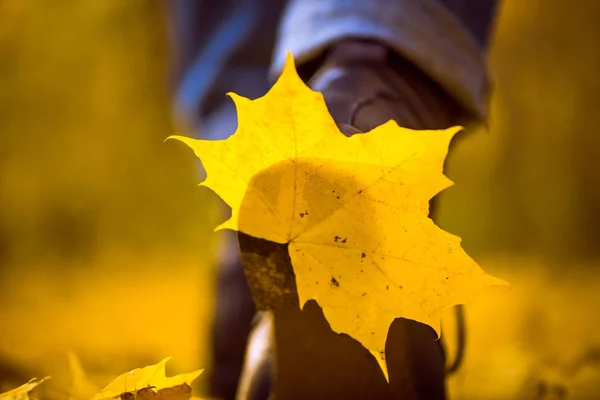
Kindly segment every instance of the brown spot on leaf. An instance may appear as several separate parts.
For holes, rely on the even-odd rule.
[[[332,277],[331,280],[331,284],[336,287],[339,287],[340,286],[339,282],[334,278],[336,277]]]

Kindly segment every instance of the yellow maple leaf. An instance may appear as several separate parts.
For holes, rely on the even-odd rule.
[[[207,178],[202,184],[216,192],[232,209],[232,217],[217,229],[230,228],[254,237],[288,245],[301,307],[310,299],[316,299],[333,331],[354,337],[375,356],[387,378],[384,351],[388,330],[394,318],[404,317],[430,325],[439,334],[442,314],[449,307],[467,302],[474,293],[489,285],[501,285],[505,282],[486,274],[461,248],[459,238],[439,229],[429,217],[429,199],[452,184],[442,173],[450,139],[462,128],[454,127],[446,130],[420,131],[401,128],[392,120],[367,133],[347,137],[340,132],[327,109],[322,95],[309,89],[297,75],[292,57],[288,56],[287,62],[280,78],[265,96],[253,101],[231,93],[238,115],[238,129],[230,138],[220,141],[206,141],[174,136],[192,148],[205,167]]]
[[[172,357],[168,357],[154,365],[147,366],[143,368],[138,368],[122,374],[116,378],[92,398],[92,400],[99,400],[117,397],[125,393],[137,393],[141,390],[148,390],[157,391],[174,388],[183,385],[190,385],[204,370],[198,370],[190,373],[182,374],[167,378],[165,368],[166,364]]]
[[[28,382],[16,388],[4,393],[0,393],[0,400],[29,400],[29,393],[39,385],[51,377],[46,377],[42,379],[33,378]]]

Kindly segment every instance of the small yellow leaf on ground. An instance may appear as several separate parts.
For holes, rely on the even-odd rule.
[[[430,325],[439,334],[442,314],[448,308],[468,301],[473,294],[486,286],[507,284],[485,273],[461,248],[459,238],[441,230],[429,217],[429,200],[452,183],[443,173],[443,166],[451,138],[462,128],[454,127],[445,130],[419,131],[402,128],[392,120],[366,133],[347,137],[341,133],[328,111],[321,94],[313,91],[300,80],[290,55],[280,78],[265,96],[254,101],[231,94],[238,109],[238,129],[229,139],[220,141],[208,141],[176,137],[187,144],[203,162],[207,175],[203,185],[213,189],[232,209],[232,217],[219,227],[237,230],[248,235],[278,243],[287,243],[295,276],[301,308],[310,298],[317,301],[334,331],[347,334],[359,341],[376,357],[383,371],[387,375],[384,352],[388,329],[395,318],[404,317]]]
[[[0,393],[0,400],[29,400],[29,392],[45,381],[51,377],[46,377],[42,379],[33,378],[28,382],[16,388],[4,393]]]
[[[166,377],[165,365],[171,358],[167,357],[157,364],[132,370],[121,375],[116,378],[97,394],[91,400],[99,400],[113,398],[121,396],[122,399],[147,397],[151,397],[155,400],[159,400],[158,398],[154,399],[160,391],[161,400],[170,400],[189,399],[191,392],[190,385],[204,370],[198,370],[190,373],[182,374],[171,377]]]

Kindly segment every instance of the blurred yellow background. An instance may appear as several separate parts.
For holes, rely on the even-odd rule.
[[[178,372],[199,368],[206,356],[207,324],[212,307],[212,256],[217,238],[211,233],[219,218],[213,210],[214,195],[198,187],[197,165],[192,155],[173,142],[162,143],[175,129],[171,118],[168,33],[165,4],[153,1],[44,2],[10,1],[0,3],[0,142],[0,377],[17,384],[34,376],[53,375],[52,383],[58,387],[69,378],[67,350],[77,354],[91,378],[97,373],[100,386],[116,374],[173,356],[169,366]]]
[[[213,301],[214,254],[219,237],[211,231],[219,220],[217,196],[198,186],[197,161],[181,144],[162,141],[175,130],[171,110],[170,34],[166,2],[140,0],[69,2],[0,1],[0,392],[36,376],[53,375],[53,387],[69,386],[68,350],[76,353],[91,380],[100,387],[118,373],[174,356],[168,367],[174,373],[210,366],[207,359],[209,326]],[[468,308],[467,357],[463,369],[448,381],[454,399],[547,399],[565,389],[570,399],[600,399],[600,315],[597,311],[600,300],[600,175],[595,164],[600,158],[600,73],[600,3],[592,0],[554,2],[505,0],[490,58],[496,85],[489,130],[469,134],[458,142],[448,164],[448,174],[457,184],[442,194],[439,222],[444,228],[462,237],[465,248],[491,273],[511,281],[513,290],[489,292]],[[447,318],[447,335],[452,355],[452,318]]]

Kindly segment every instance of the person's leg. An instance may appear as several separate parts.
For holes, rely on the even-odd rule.
[[[176,55],[175,72],[177,87],[175,102],[179,122],[203,139],[224,139],[235,131],[237,120],[234,105],[225,93],[232,92],[251,98],[262,96],[269,88],[267,73],[270,62],[278,24],[286,0],[233,0],[205,1],[173,0],[171,4]],[[254,313],[254,307],[240,262],[236,236],[228,232],[224,237],[223,248],[217,259],[216,294],[211,346],[212,364],[208,371],[209,377],[208,394],[212,397],[227,400],[234,398],[243,362],[247,339]]]
[[[390,119],[396,120],[400,125],[416,129],[436,129],[483,120],[487,114],[488,86],[485,52],[496,5],[494,1],[480,1],[475,6],[467,1],[460,2],[423,0],[292,0],[283,21],[272,67],[272,78],[278,75],[287,51],[294,55],[301,77],[314,89],[322,92],[331,114],[345,133],[365,132]],[[265,390],[254,391],[253,381],[262,387],[268,380],[262,374],[270,370],[277,378],[276,397],[289,399],[313,397],[325,393],[346,398],[384,398],[441,399],[445,398],[443,352],[432,330],[424,325],[401,319],[392,324],[386,349],[391,381],[389,386],[377,379],[377,371],[361,361],[362,353],[339,336],[330,334],[319,307],[307,307],[303,310],[290,309],[265,315],[252,335],[250,347],[255,361],[245,369],[238,399],[266,398]],[[270,246],[240,235],[242,255],[272,254],[265,250]],[[275,331],[271,336],[265,334],[265,324]],[[275,342],[269,346],[259,342],[266,338]],[[331,357],[332,348],[340,349],[338,356]],[[274,356],[278,371],[273,371]],[[313,382],[313,387],[298,382]],[[329,374],[333,370],[345,373]],[[355,368],[343,368],[352,364]]]
[[[309,78],[310,70],[323,69],[327,51],[335,43],[353,37],[371,38],[386,44],[403,57],[412,61],[476,114],[485,118],[486,82],[481,55],[486,45],[496,2],[483,0],[439,1],[373,0],[292,0],[282,25],[272,70],[275,77],[285,51],[290,49]],[[251,98],[264,94],[268,88],[265,71],[268,65],[276,27],[285,0],[225,0],[218,2],[200,2],[197,19],[187,38],[191,45],[202,48],[195,57],[183,61],[184,76],[177,95],[178,113],[204,138],[221,139],[233,133],[237,122],[233,105],[225,96],[225,92],[232,91]],[[211,395],[222,398],[232,398],[243,355],[243,349],[253,309],[239,261],[236,257],[237,245],[231,243],[219,270],[216,318],[214,328],[214,364],[211,375]],[[366,115],[387,106],[371,103]],[[339,85],[339,79],[335,85],[321,88],[330,98],[331,88]],[[348,102],[356,102],[356,93],[349,93],[346,97]],[[415,89],[422,97],[426,91]],[[189,17],[185,9],[179,15]],[[465,39],[464,30],[471,39]]]

